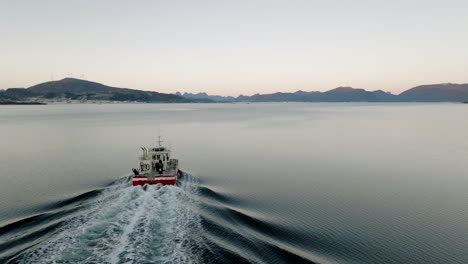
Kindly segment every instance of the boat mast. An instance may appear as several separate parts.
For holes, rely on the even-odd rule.
[[[160,149],[162,146],[162,142],[163,142],[161,138],[161,130],[159,127],[158,132],[158,144]]]
[[[163,142],[161,138],[161,135],[158,135],[158,143],[159,147],[162,147],[162,142]]]

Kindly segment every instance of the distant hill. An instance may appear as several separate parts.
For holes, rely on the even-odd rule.
[[[257,94],[249,97],[247,96],[241,96],[237,98],[237,101],[266,102],[281,102],[286,101],[309,102],[390,102],[396,100],[396,96],[392,94],[379,91],[370,92],[363,89],[357,89],[349,87],[340,87],[324,92],[316,92],[318,91],[309,92],[299,91],[292,93]]]
[[[39,94],[54,93],[60,94],[61,93],[73,93],[78,94],[90,92],[111,92],[120,89],[104,85],[100,83],[84,80],[72,78],[66,78],[58,81],[53,81],[41,83],[28,88],[29,91],[34,92]]]
[[[23,88],[10,88],[0,92],[0,100],[3,101],[18,101],[22,100],[26,98],[38,96],[35,93]]]
[[[236,98],[232,97],[222,97],[223,101],[229,100],[235,102],[459,102],[468,101],[468,84],[436,84],[432,85],[424,85],[415,87],[397,95],[380,90],[372,91],[367,91],[363,89],[348,87],[340,87],[324,92],[313,91],[311,92],[300,91],[289,93],[256,94],[251,96],[247,96],[241,95]],[[194,94],[179,94],[188,98],[193,98],[193,96],[200,96],[204,98],[209,98],[218,101],[217,96],[211,96],[204,93]]]
[[[320,99],[320,101],[331,102],[393,102],[397,100],[397,96],[393,95],[394,94],[384,92],[380,90],[374,91],[367,91],[363,89],[357,89],[349,87],[339,87],[326,92],[325,92],[318,96]]]
[[[41,83],[28,88],[11,88],[0,93],[0,100],[5,101],[28,101],[55,100],[61,101],[78,100],[82,101],[93,100],[124,101],[149,102],[162,102],[166,103],[189,102],[212,102],[212,100],[206,99],[188,99],[178,95],[161,93],[150,91],[146,91],[123,88],[112,87],[104,85],[100,83],[84,80],[72,78],[67,78],[60,80]]]
[[[448,83],[446,84],[441,84],[423,85],[415,87],[404,92],[399,95],[399,99],[402,101],[433,102],[448,101],[455,101],[457,102],[468,101],[468,84],[456,84]]]
[[[176,95],[178,95],[188,99],[204,99],[213,100],[219,102],[231,102],[236,100],[236,98],[231,96],[225,96],[213,95],[209,95],[206,93],[196,93],[198,94],[186,93],[182,94],[179,92],[177,92]]]
[[[274,102],[295,101],[300,102],[307,101],[311,98],[315,96],[315,94],[320,92],[308,92],[298,91],[294,93],[281,93],[281,92],[270,94],[257,94],[250,96],[244,96],[242,95],[237,98],[236,97],[236,101],[263,102]]]

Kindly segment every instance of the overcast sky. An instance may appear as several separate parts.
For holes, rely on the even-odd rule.
[[[54,0],[44,1],[0,0],[0,89],[15,87],[27,87],[41,82],[69,77],[83,78],[113,86],[164,92],[207,92],[211,94],[232,95],[277,92],[327,90],[340,86],[349,86],[371,90],[380,89],[397,93],[420,84],[453,82],[468,83],[468,1],[395,0],[389,1],[283,0],[244,0],[142,1]]]

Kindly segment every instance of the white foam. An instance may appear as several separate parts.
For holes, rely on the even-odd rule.
[[[147,186],[146,191],[139,187],[134,187],[122,182],[112,185],[96,198],[92,205],[55,232],[47,242],[39,244],[24,254],[20,263],[84,263],[88,262],[97,263],[137,263],[141,262],[158,263],[197,263],[197,256],[192,255],[192,249],[199,242],[199,235],[201,231],[200,219],[196,212],[197,202],[193,195],[196,190],[196,182],[190,177],[181,187],[169,186]]]

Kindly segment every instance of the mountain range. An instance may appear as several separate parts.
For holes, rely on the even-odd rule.
[[[206,93],[195,93],[197,94],[190,93],[186,93],[188,92],[182,93],[178,92],[175,94],[189,99],[205,99],[212,100],[216,102],[233,102],[237,100],[237,98],[230,96],[209,95]]]
[[[310,92],[300,91],[289,93],[256,94],[251,96],[247,96],[241,95],[237,97],[210,96],[205,93],[191,94],[192,93],[177,94],[186,98],[211,99],[215,101],[232,102],[240,102],[244,101],[251,102],[285,102],[289,101],[294,102],[461,102],[468,101],[468,84],[457,84],[448,83],[442,84],[423,85],[412,88],[397,95],[387,92],[381,90],[371,91],[349,87],[340,87],[324,92],[314,91]]]
[[[0,91],[0,101],[5,102],[32,101],[70,101],[74,100],[83,101],[93,100],[98,101],[157,102],[177,103],[194,102],[212,102],[212,100],[190,99],[178,95],[155,92],[113,87],[104,85],[100,83],[84,80],[72,78],[67,78],[60,80],[41,83],[27,88],[12,88]]]
[[[0,102],[33,102],[56,101],[71,101],[76,100],[81,102],[91,100],[102,101],[178,103],[203,102],[319,102],[464,102],[468,101],[468,84],[451,84],[453,83],[424,85],[412,88],[397,95],[380,90],[370,91],[349,87],[339,87],[325,92],[313,91],[309,92],[301,91],[290,93],[257,94],[250,96],[241,95],[237,97],[213,95],[209,95],[205,93],[182,93],[170,94],[107,86],[96,82],[72,78],[66,78],[61,80],[41,83],[27,88],[12,88],[0,91]]]

